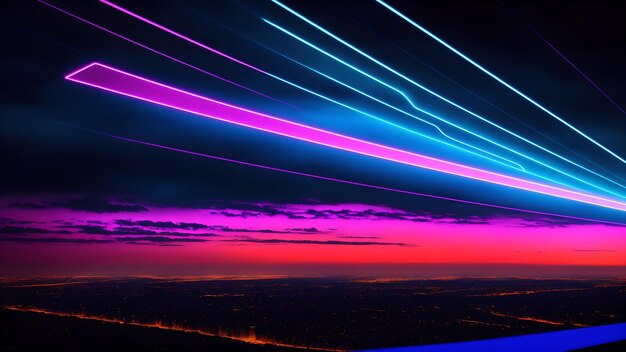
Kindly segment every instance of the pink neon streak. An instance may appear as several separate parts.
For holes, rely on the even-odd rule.
[[[227,104],[146,79],[120,70],[97,63],[92,63],[66,76],[66,79],[142,100],[199,115],[288,137],[373,157],[477,180],[585,203],[618,210],[626,211],[626,204],[618,201],[534,182],[446,161],[358,139],[305,125]]]
[[[203,48],[223,57],[242,65],[264,74],[268,74],[268,73],[254,66],[239,60],[215,49],[205,45],[181,34],[163,26],[130,11],[110,2],[105,0],[101,0],[101,2],[116,9],[140,20],[169,33]]]

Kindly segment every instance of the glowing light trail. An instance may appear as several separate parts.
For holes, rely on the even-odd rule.
[[[506,87],[538,108],[565,125],[610,154],[622,162],[626,164],[626,160],[584,133],[554,113],[546,108],[511,85],[473,60],[462,53],[438,37],[403,14],[383,1],[381,0],[375,0],[379,3],[409,23],[439,43],[492,78]],[[272,0],[277,3],[279,3],[275,0]]]
[[[454,141],[510,162],[510,160],[502,158],[496,155],[475,147],[453,138],[444,133],[438,126],[385,102],[368,94],[333,77],[306,65],[288,56],[273,50],[274,49],[266,48],[279,55],[328,79],[336,83],[367,97],[379,103],[399,112],[421,121],[436,128],[441,134]],[[280,80],[297,87],[317,96],[321,97],[334,103],[373,118],[392,125],[395,127],[407,130],[405,128],[352,107],[303,88],[281,78],[275,77]],[[601,187],[583,180],[577,178],[563,171],[542,163],[537,163],[555,171],[598,189],[623,198],[623,195]],[[561,182],[552,179],[524,169],[521,165],[516,164],[524,172],[528,174],[551,182],[557,184],[576,189],[580,188]],[[464,149],[456,147],[463,151],[477,155],[506,166],[510,166]],[[408,131],[422,136],[428,138],[432,138],[418,133],[412,130]],[[437,139],[434,140],[452,147],[455,147]],[[432,115],[428,112],[424,111],[425,114]]]
[[[626,203],[585,193],[547,185],[421,155],[301,124],[253,111],[201,96],[172,87],[110,67],[97,63],[92,63],[68,75],[66,79],[112,92],[183,111],[283,136],[376,158],[505,186],[622,211],[626,211]]]
[[[477,114],[450,100],[418,83],[364,52],[325,29],[294,10],[276,0],[271,0],[275,3],[302,20],[361,55],[399,77],[443,101],[483,121],[499,129],[544,151],[584,170],[613,183],[625,189],[626,187],[619,183],[593,171],[550,150],[519,135]],[[365,73],[355,67],[344,62],[333,55],[323,52],[328,56],[365,75]],[[403,93],[402,94],[413,107],[417,109],[414,103]],[[512,151],[496,142],[482,138],[505,149]],[[376,81],[394,90],[398,90],[379,80]],[[525,155],[525,157],[538,163],[538,161]],[[264,20],[270,24],[277,26],[266,20]],[[373,79],[370,75],[366,75]]]
[[[333,59],[375,81],[396,92],[406,99],[414,109],[424,114],[432,117],[447,124],[474,136],[527,159],[561,174],[591,186],[595,188],[620,197],[625,198],[623,195],[607,189],[577,177],[557,168],[542,162],[516,150],[512,149],[464,128],[438,116],[416,106],[407,94],[370,74],[361,70],[341,59],[320,48],[291,32],[280,26],[266,19],[262,19],[267,23],[286,34]],[[606,177],[575,163],[570,162],[589,172],[624,188],[626,187]],[[356,91],[359,91],[337,80],[334,81]],[[418,120],[425,121],[403,111],[402,112]],[[379,100],[366,95],[369,98],[380,102]],[[509,132],[518,137],[523,138],[511,132]],[[533,141],[529,143],[534,145]]]

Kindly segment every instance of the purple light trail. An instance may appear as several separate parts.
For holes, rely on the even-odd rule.
[[[212,52],[225,58],[254,70],[263,74],[269,75],[268,73],[250,64],[246,63],[215,49],[205,45],[181,34],[152,21],[139,15],[125,9],[117,5],[105,0],[101,0],[101,2],[118,10],[147,23],[175,36],[185,40],[196,45]]]
[[[422,155],[358,139],[271,116],[201,96],[156,82],[113,68],[97,63],[92,63],[68,75],[66,79],[123,95],[179,110],[279,135],[372,157],[500,185],[618,210],[626,212],[626,204],[618,201],[589,194],[543,184]]]

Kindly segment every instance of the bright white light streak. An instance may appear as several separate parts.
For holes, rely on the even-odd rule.
[[[526,95],[502,79],[479,64],[456,49],[438,37],[397,10],[381,0],[375,0],[379,3],[409,23],[436,41],[486,74],[535,106],[562,123],[613,156],[622,162],[626,164],[626,160],[621,157],[572,125],[536,101]]]

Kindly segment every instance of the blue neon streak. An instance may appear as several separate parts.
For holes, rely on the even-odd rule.
[[[529,351],[542,352],[562,352],[580,349],[618,341],[626,340],[626,323],[615,324],[573,329],[551,332],[482,340],[475,341],[427,345],[377,349],[368,351],[391,352],[463,352],[467,351],[498,352],[504,351],[515,352]]]
[[[477,153],[468,150],[443,141],[427,135],[423,134],[411,129],[397,124],[387,120],[368,113],[338,101],[289,81],[279,76],[266,72],[266,74],[273,78],[299,89],[316,96],[346,108],[394,127],[419,136],[436,141],[445,145],[486,159],[499,164],[509,167],[511,166]],[[453,140],[456,140],[447,136],[442,132],[443,135]],[[473,147],[474,148],[480,150],[480,149]],[[551,180],[549,181],[556,182]],[[568,187],[575,188],[570,186]],[[435,126],[439,131],[439,129]]]
[[[285,55],[268,48],[270,50],[281,56],[318,74],[332,81],[350,89],[382,104],[398,111],[433,127],[442,135],[447,138],[458,143],[477,150],[484,153],[508,162],[517,166],[516,169],[526,172],[522,165],[502,157],[456,139],[446,134],[439,126],[386,103],[336,79],[314,69],[291,58]],[[404,130],[415,133],[414,131],[396,124],[384,119],[371,115],[360,110],[334,100],[315,92],[311,91],[275,75],[268,74],[274,78],[322,98],[352,110],[376,119],[383,122]],[[447,145],[452,146],[438,139],[430,138]],[[468,150],[462,149],[461,150],[469,152]],[[496,160],[490,159],[489,160],[497,162]],[[509,165],[503,164],[503,165],[511,167]],[[425,135],[419,134],[421,136]]]
[[[271,0],[275,3],[302,20],[351,49],[412,84],[434,96],[459,109],[471,115],[528,143],[553,155],[563,160],[602,178],[607,180],[625,189],[625,186],[604,176],[586,168],[527,139],[463,107],[427,88],[414,81],[374,58],[315,23],[277,0]],[[363,72],[341,61],[328,53],[325,54],[345,64],[363,74]],[[491,142],[503,148],[508,149],[492,141]],[[413,103],[409,100],[410,104],[415,107]],[[537,161],[528,156],[530,160]],[[265,21],[275,26],[277,26],[268,21]],[[407,100],[409,99],[403,94]]]
[[[590,141],[616,158],[626,164],[626,160],[621,157],[587,135],[560,117],[509,84],[453,47],[397,10],[392,7],[381,0],[375,0],[379,3],[400,17],[450,50],[503,85],[520,96],[540,109]],[[276,0],[272,0],[277,3],[279,3]]]
[[[284,54],[278,52],[261,44],[258,44],[263,46],[267,49],[289,60],[314,72],[332,81],[370,98],[374,100],[408,115],[414,117],[414,116],[375,98],[351,86],[332,77],[310,67]],[[341,103],[308,90],[278,77],[276,78],[295,87],[299,88],[347,108],[351,109],[367,116],[392,125],[399,128],[405,129],[385,120],[361,111]],[[544,176],[526,170],[522,170],[527,174],[567,187],[579,190],[581,189],[565,183],[560,182]],[[453,138],[446,135],[436,126],[434,127],[445,136],[453,140]],[[498,163],[500,162],[497,161],[484,157],[485,158]],[[510,165],[499,163],[510,168]],[[445,144],[445,142],[435,139],[435,140]],[[432,125],[430,122],[424,121],[427,124]],[[411,132],[421,135],[421,134],[408,130]],[[464,151],[471,152],[460,148],[458,148]],[[470,147],[481,150],[470,145]],[[459,143],[466,144],[459,141]],[[422,120],[416,117],[416,119]],[[431,137],[423,136],[429,138]]]
[[[614,195],[624,198],[624,195],[612,191],[588,182],[567,173],[563,171],[548,165],[517,151],[497,143],[487,138],[472,132],[429,112],[419,108],[408,98],[406,94],[394,87],[338,58],[285,29],[282,27],[266,19],[262,19],[267,23],[274,27],[316,50],[347,66],[373,80],[395,91],[404,97],[411,105],[416,110],[459,129],[476,137],[491,143],[515,154],[519,155],[536,163],[580,182]],[[601,175],[597,175],[625,188],[626,187]],[[596,175],[596,173],[583,167],[586,170]]]

